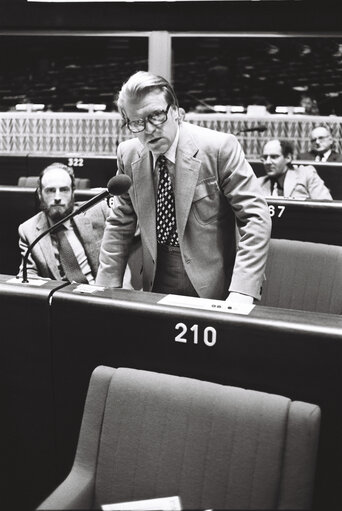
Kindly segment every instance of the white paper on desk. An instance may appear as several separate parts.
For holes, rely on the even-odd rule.
[[[101,507],[103,511],[128,510],[154,510],[177,511],[181,511],[181,504],[179,496],[171,496],[173,497],[158,498],[126,502],[123,502],[115,504],[110,504],[102,505]]]
[[[173,305],[175,306],[186,307],[211,311],[225,312],[235,314],[247,315],[252,311],[255,306],[254,304],[237,304],[232,306],[228,305],[226,301],[185,296],[169,294],[165,296],[165,297],[158,301],[158,304]]]
[[[23,284],[23,285],[27,284],[38,287],[44,285],[47,281],[48,283],[49,279],[38,279],[40,278],[32,279],[34,278],[28,279],[28,282],[24,283],[22,282],[21,278],[17,278],[15,277],[10,279],[9,278],[6,282],[6,283]]]
[[[74,290],[73,288],[73,292],[88,293],[92,294],[98,291],[104,291],[105,288],[101,286],[97,286],[88,284],[79,284]]]

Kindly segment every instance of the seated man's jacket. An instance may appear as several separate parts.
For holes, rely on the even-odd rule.
[[[105,200],[85,212],[75,216],[73,220],[75,225],[75,229],[82,244],[94,277],[96,277],[99,263],[99,253],[105,225],[106,218],[110,210]],[[50,234],[46,234],[35,246],[28,259],[27,269],[28,277],[40,277],[61,280],[53,247]],[[47,218],[45,212],[40,212],[19,226],[19,247],[23,258],[29,245],[45,230],[49,227]],[[75,203],[75,208],[79,207],[83,203]],[[22,262],[18,273],[22,275]]]
[[[310,152],[300,153],[297,158],[299,160],[304,160],[311,161],[316,159],[317,153],[313,151],[308,151]],[[334,150],[332,150],[327,160],[325,161],[330,162],[342,162],[342,154],[339,153]]]
[[[283,198],[305,199],[322,200],[333,200],[329,191],[322,180],[317,173],[316,169],[311,165],[301,165],[290,169],[285,173]],[[264,194],[267,197],[271,196],[271,180],[269,176],[260,176],[258,180]]]

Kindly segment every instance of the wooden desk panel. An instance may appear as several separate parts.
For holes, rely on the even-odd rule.
[[[315,509],[325,508],[336,511],[341,508],[342,448],[341,441],[342,419],[341,413],[342,387],[342,318],[337,316],[258,307],[248,316],[161,305],[157,303],[162,295],[121,290],[98,291],[93,295],[77,293],[75,285],[54,293],[51,306],[54,386],[56,409],[58,476],[62,480],[72,463],[90,374],[97,365],[125,366],[186,376],[288,396],[292,399],[316,403],[322,408],[322,423],[315,494]]]
[[[342,246],[342,201],[316,201],[308,200],[302,201],[290,199],[276,198],[267,198],[272,221],[272,238],[285,239],[290,239]]]
[[[49,315],[49,297],[52,291],[64,284],[54,281],[47,282],[41,287],[23,284],[19,280],[15,283],[7,283],[11,276],[0,275],[1,368],[0,373],[1,405],[1,419],[2,425],[0,465],[1,469],[1,508],[33,510],[54,488],[56,484],[54,467],[51,463],[55,456],[53,399],[52,388],[50,328]]]
[[[17,185],[19,177],[27,175],[27,153],[0,153],[0,185]]]

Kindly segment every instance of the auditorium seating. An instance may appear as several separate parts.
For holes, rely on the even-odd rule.
[[[124,368],[115,369],[102,366],[96,368],[91,377],[74,465],[69,476],[38,509],[97,509],[103,504],[178,495],[184,509],[308,509],[311,504],[320,417],[319,406],[291,400],[281,396],[160,373]]]
[[[117,168],[117,161],[115,156],[95,155],[76,155],[72,153],[47,154],[41,153],[37,154],[29,153],[21,154],[23,153],[3,154],[0,153],[0,186],[3,185],[9,186],[14,185],[25,186],[18,182],[20,178],[34,176],[38,176],[44,168],[54,162],[60,162],[73,168],[76,179],[89,179],[89,187],[100,187],[106,186],[108,180],[116,174]]]
[[[107,156],[99,155],[76,155],[71,153],[53,154],[40,154],[28,153],[27,162],[27,175],[39,175],[42,170],[53,162],[60,162],[73,168],[76,178],[85,178],[89,179],[91,187],[103,187],[107,185],[108,180],[116,174],[117,168],[117,158],[111,155]]]
[[[326,313],[342,314],[342,247],[291,240],[271,239],[270,248],[265,274],[266,278],[260,303],[267,306]]]

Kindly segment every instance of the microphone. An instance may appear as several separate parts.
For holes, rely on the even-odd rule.
[[[238,131],[235,135],[239,135],[241,133],[254,132],[252,131],[260,132],[260,133],[265,131],[267,130],[267,126],[263,125],[259,125],[261,126],[257,126],[249,128],[245,128]]]
[[[127,191],[131,185],[131,181],[130,177],[124,174],[120,174],[111,178],[107,184],[107,189],[102,192],[89,200],[83,204],[72,213],[71,212],[71,217],[73,217],[80,213],[85,211],[95,205],[102,200],[105,199],[109,196],[116,196],[121,195]],[[62,223],[70,217],[66,217],[60,221]],[[59,225],[59,222],[54,225]]]
[[[28,247],[23,258],[22,283],[28,283],[27,274],[27,268],[28,258],[34,247],[44,236],[55,231],[68,220],[73,218],[77,215],[87,210],[109,196],[117,195],[121,195],[128,191],[131,185],[131,181],[130,177],[124,174],[120,174],[111,178],[107,184],[107,189],[89,200],[47,229],[36,238]]]

